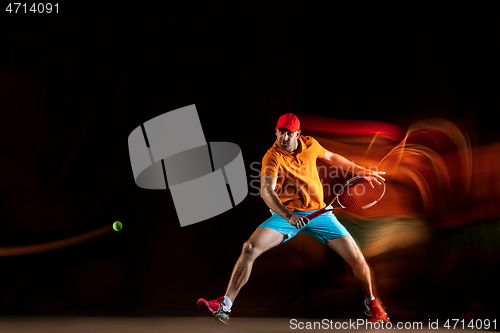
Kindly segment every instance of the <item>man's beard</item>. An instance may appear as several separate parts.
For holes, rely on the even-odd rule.
[[[280,141],[279,143],[280,147],[284,150],[289,151],[291,150],[291,143],[293,142],[289,141],[285,142],[284,141]]]

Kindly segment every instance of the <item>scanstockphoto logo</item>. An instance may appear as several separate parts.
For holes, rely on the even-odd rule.
[[[140,125],[131,132],[128,138],[129,153],[133,174],[136,183],[140,188],[162,190],[169,188],[172,196],[181,227],[186,226],[211,218],[231,209],[243,201],[248,193],[248,188],[244,162],[239,146],[233,143],[225,142],[206,142],[203,131],[195,105],[190,105],[179,109],[162,114]]]
[[[279,195],[283,193],[290,195],[300,195],[301,192],[314,196],[322,193],[327,196],[334,196],[338,194],[344,194],[343,191],[347,191],[344,195],[353,196],[362,196],[368,190],[364,184],[360,184],[353,187],[344,188],[342,182],[330,182],[326,183],[322,181],[319,188],[314,184],[308,184],[299,179],[305,179],[319,177],[319,174],[326,176],[326,179],[333,180],[337,179],[342,180],[358,176],[353,167],[346,167],[346,168],[335,166],[315,165],[312,167],[308,164],[313,162],[308,161],[297,167],[293,167],[287,170],[281,168],[278,172],[278,179],[285,178],[289,180],[275,192]],[[260,196],[261,190],[261,184],[262,166],[261,162],[252,162],[249,167],[251,171],[249,177],[250,178],[249,185],[250,188],[249,195],[254,196]],[[370,172],[378,172],[378,166],[370,166],[365,168]]]

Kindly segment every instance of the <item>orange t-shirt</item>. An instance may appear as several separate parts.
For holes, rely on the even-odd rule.
[[[291,211],[310,211],[325,208],[323,192],[323,188],[317,171],[316,162],[317,158],[322,158],[325,154],[325,150],[314,138],[307,136],[299,136],[298,141],[298,147],[296,152],[291,153],[281,149],[277,141],[274,144],[267,152],[263,158],[262,162],[261,175],[271,176],[277,178],[277,184],[275,190],[284,206]]]

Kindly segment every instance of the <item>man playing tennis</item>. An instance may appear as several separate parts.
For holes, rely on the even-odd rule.
[[[389,322],[389,318],[378,300],[374,296],[369,266],[353,238],[332,212],[327,212],[310,221],[305,217],[313,212],[325,207],[323,200],[323,190],[315,162],[318,158],[333,166],[343,168],[364,175],[377,182],[384,181],[379,172],[370,171],[353,163],[341,156],[325,149],[312,137],[301,135],[299,118],[289,113],[280,116],[275,130],[277,139],[274,144],[267,152],[263,158],[261,173],[261,197],[273,213],[271,217],[261,224],[244,244],[241,254],[233,270],[225,295],[217,299],[208,301],[201,298],[197,303],[198,308],[222,322],[227,323],[232,305],[240,290],[248,281],[254,260],[264,252],[289,240],[299,232],[303,232],[317,239],[335,251],[351,266],[355,280],[365,295],[365,312],[372,322]]]

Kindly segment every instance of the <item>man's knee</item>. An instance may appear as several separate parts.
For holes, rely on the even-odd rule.
[[[246,257],[253,258],[254,258],[258,257],[261,253],[262,251],[251,241],[247,241],[243,244],[242,251],[242,255]]]
[[[362,267],[368,267],[368,265],[362,253],[360,252],[358,252],[356,256],[353,258],[353,262],[352,262],[351,266]]]
[[[241,251],[243,254],[250,255],[255,251],[255,248],[252,242],[248,241],[247,240],[244,244],[243,242],[243,249]]]

